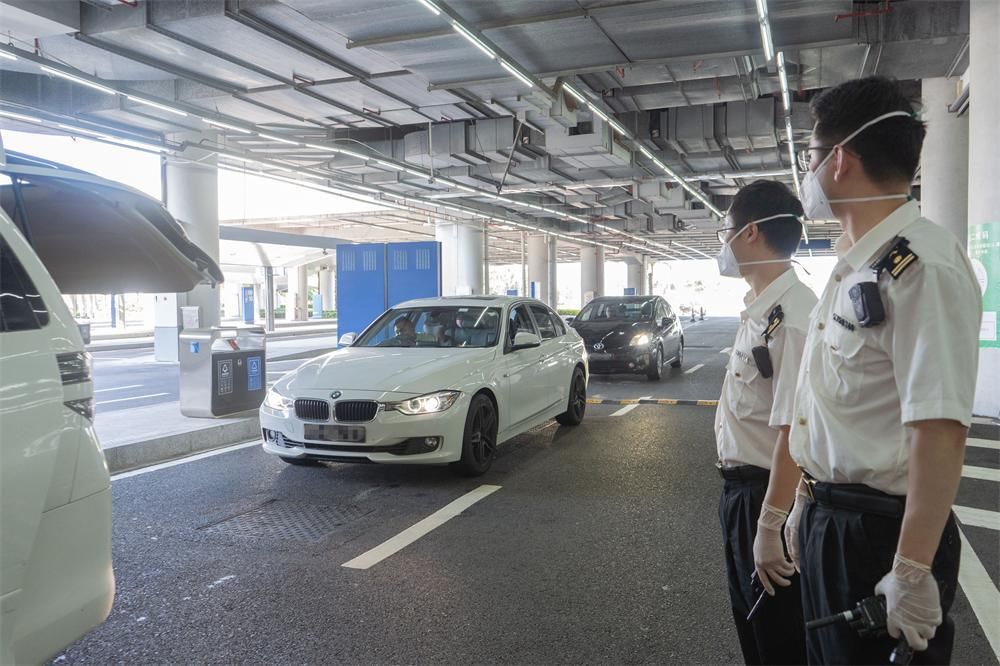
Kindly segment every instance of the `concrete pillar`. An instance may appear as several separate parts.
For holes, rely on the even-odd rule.
[[[924,216],[952,230],[964,244],[968,236],[969,162],[969,119],[967,114],[960,117],[948,111],[948,106],[957,98],[961,82],[956,79],[934,78],[922,80],[923,109],[927,127],[921,158],[921,209]]]
[[[435,226],[435,238],[441,245],[442,281],[442,295],[483,295],[483,230],[468,225],[439,220]]]
[[[604,247],[581,247],[580,251],[581,263],[581,308],[594,298],[604,294]]]
[[[968,223],[971,254],[982,284],[987,285],[983,300],[983,319],[980,337],[980,353],[974,414],[996,418],[1000,415],[1000,339],[997,334],[1000,305],[1000,250],[995,245],[1000,239],[1000,190],[996,182],[998,164],[997,149],[1000,144],[1000,122],[997,117],[1000,103],[1000,2],[993,0],[970,0],[970,32],[969,69],[970,103],[969,110]]]
[[[635,294],[638,295],[642,293],[642,275],[643,267],[642,262],[638,259],[631,259],[627,261],[627,288],[635,290]]]
[[[329,258],[318,264],[318,268],[320,277],[320,292],[324,311],[336,309],[335,300],[335,272],[336,274],[335,261],[333,258]]]
[[[303,321],[307,319],[308,274],[307,267],[304,265],[287,269],[288,281],[285,316],[285,321]]]
[[[180,157],[164,156],[164,198],[167,209],[183,226],[188,237],[214,260],[219,261],[218,179],[216,154],[192,147],[187,149]],[[203,328],[220,325],[220,286],[199,285],[186,294],[171,294],[159,295],[155,302],[154,319],[154,355],[157,360],[176,361],[178,357],[178,335],[183,325],[179,308],[185,305],[199,307],[199,326]],[[169,138],[179,141],[192,140],[193,145],[202,139],[201,135],[180,134]]]
[[[274,268],[270,266],[264,266],[264,279],[263,292],[265,300],[263,301],[265,330],[272,333],[275,329],[274,313],[275,303]]]
[[[532,283],[536,283],[536,290],[534,296],[540,300],[546,300],[548,295],[549,272],[548,267],[549,256],[548,251],[548,236],[544,234],[528,235],[527,250],[527,282],[525,295],[531,296]]]
[[[490,276],[489,237],[488,222],[484,221],[482,235],[482,262],[483,286],[482,293],[491,295]]]
[[[553,237],[549,237],[548,250],[548,297],[543,299],[548,305],[554,309],[558,307],[557,252],[557,240]]]

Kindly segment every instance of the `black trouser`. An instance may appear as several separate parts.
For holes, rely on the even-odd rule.
[[[751,576],[754,570],[753,544],[757,529],[757,524],[768,482],[768,470],[746,466],[739,468],[742,478],[727,475],[719,507],[719,515],[724,537],[725,554],[732,611],[745,662],[749,664],[805,664],[805,639],[798,576],[794,576],[792,586],[785,588],[776,585],[775,596],[766,598],[751,622],[746,619],[757,598],[751,587]]]
[[[905,498],[886,494],[865,486],[821,483],[815,485],[816,501],[806,506],[800,524],[800,534],[803,610],[807,621],[854,608],[861,599],[874,595],[874,587],[892,567],[901,527]],[[950,514],[932,565],[932,571],[939,587],[944,620],[925,651],[914,652],[913,664],[949,664],[954,637],[954,625],[948,613],[954,599],[957,583],[961,546],[954,514]],[[807,632],[808,660],[809,664],[886,664],[898,638],[862,638],[843,622]]]

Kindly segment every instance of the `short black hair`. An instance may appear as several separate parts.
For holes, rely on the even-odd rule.
[[[771,220],[758,227],[769,247],[782,255],[790,256],[797,251],[802,233],[802,225],[799,218],[804,215],[803,207],[799,200],[786,185],[778,181],[768,180],[758,180],[739,190],[735,197],[729,210],[730,221],[737,229],[741,229],[753,221],[784,213],[791,216]]]
[[[915,176],[926,131],[925,124],[916,118],[913,105],[898,82],[887,78],[874,76],[848,81],[824,92],[812,100],[811,111],[815,123],[814,134],[826,145],[834,145],[869,121],[887,113],[898,111],[909,113],[911,117],[899,116],[889,118],[867,128],[849,141],[846,147],[860,156],[864,171],[871,180],[877,183],[900,181],[911,182]]]

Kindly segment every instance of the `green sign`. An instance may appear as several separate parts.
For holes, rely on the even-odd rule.
[[[980,336],[980,347],[1000,348],[1000,336],[998,336],[998,317],[1000,317],[1000,221],[970,226],[969,231],[968,252],[983,294],[983,312]]]

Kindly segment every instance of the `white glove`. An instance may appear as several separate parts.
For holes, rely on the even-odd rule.
[[[783,587],[791,586],[789,578],[795,570],[791,563],[787,560],[781,540],[781,530],[789,513],[765,503],[762,508],[757,525],[757,531],[753,546],[754,563],[758,578],[765,591],[772,596],[775,592],[771,582]]]
[[[785,541],[789,556],[796,571],[801,571],[800,564],[799,541],[799,527],[802,513],[806,505],[812,502],[811,497],[801,487],[797,487],[795,500],[792,508],[785,523],[784,531]]]
[[[931,567],[908,559],[896,554],[891,571],[885,575],[875,587],[875,594],[885,596],[887,608],[887,628],[890,635],[897,639],[902,632],[911,648],[916,651],[927,650],[927,641],[933,637],[943,618],[941,609],[939,588],[931,572]]]

